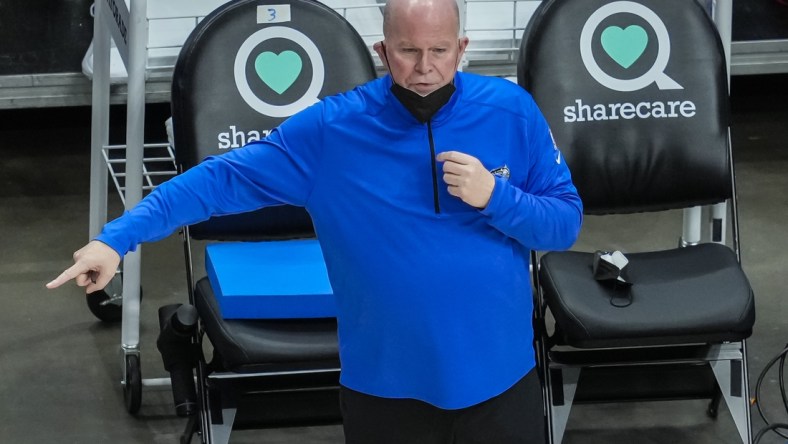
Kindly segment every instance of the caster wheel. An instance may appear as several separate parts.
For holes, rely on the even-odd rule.
[[[125,356],[126,377],[123,389],[124,399],[127,411],[132,415],[137,414],[141,406],[142,388],[141,366],[139,355],[131,354]]]
[[[88,307],[92,314],[101,321],[110,323],[122,321],[122,280],[117,276],[102,290],[87,294],[86,299]],[[140,301],[143,296],[142,288],[140,288]]]
[[[88,308],[95,317],[104,322],[119,322],[122,318],[122,307],[120,301],[123,299],[119,297],[113,298],[104,290],[100,290],[86,295]]]

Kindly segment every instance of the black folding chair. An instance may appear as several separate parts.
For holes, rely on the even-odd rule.
[[[344,91],[374,78],[376,74],[369,50],[354,28],[332,9],[318,2],[306,0],[242,0],[226,3],[202,20],[184,44],[176,64],[172,87],[172,113],[176,160],[181,172],[191,168],[207,156],[220,154],[262,137],[288,117],[324,96]],[[183,229],[190,301],[199,315],[199,333],[194,340],[196,349],[210,349],[202,343],[206,336],[213,350],[213,360],[200,359],[196,370],[199,413],[193,416],[181,441],[189,442],[195,429],[199,429],[204,443],[227,442],[233,426],[236,409],[249,395],[267,392],[337,389],[339,366],[335,319],[330,317],[274,319],[225,319],[216,297],[217,290],[206,276],[196,280],[192,257],[192,241],[247,241],[240,248],[266,248],[269,244],[287,242],[315,237],[311,220],[303,208],[279,206],[244,214],[216,218]],[[265,280],[268,273],[277,273],[261,264],[254,279]],[[301,253],[293,250],[285,254],[291,259]],[[301,64],[289,63],[297,56]],[[316,240],[300,240],[300,245]]]
[[[533,253],[539,364],[544,376],[548,427],[552,443],[561,443],[574,396],[585,402],[681,396],[707,396],[713,400],[708,412],[715,414],[720,397],[726,401],[743,443],[751,442],[745,337],[750,336],[755,319],[752,289],[741,267],[734,170],[729,133],[728,86],[725,55],[715,26],[704,9],[696,0],[545,0],[540,4],[522,40],[517,81],[534,96],[550,124],[558,147],[570,167],[587,215],[616,215],[686,208],[729,202],[731,243],[710,242],[676,248],[668,243],[662,251],[622,251],[629,263],[621,268],[607,251]],[[607,226],[615,234],[620,215]],[[627,383],[629,377],[645,378],[645,382]],[[661,388],[654,387],[658,379],[669,382]]]

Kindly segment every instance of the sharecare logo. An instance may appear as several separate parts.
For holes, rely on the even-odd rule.
[[[631,103],[586,104],[580,99],[576,99],[574,104],[564,108],[564,121],[568,123],[577,122],[624,119],[628,120],[637,118],[641,119],[656,118],[676,118],[681,117],[690,118],[696,114],[696,105],[691,101],[672,101],[664,102],[660,101]]]
[[[643,5],[632,1],[617,1],[602,6],[590,15],[583,27],[579,41],[581,59],[590,76],[605,88],[621,92],[630,92],[640,90],[654,84],[661,90],[682,90],[683,86],[664,73],[670,59],[671,41],[665,24],[655,12]],[[696,105],[690,100],[619,102],[589,105],[579,98],[564,108],[564,122],[575,122],[626,119],[673,118],[692,118],[696,113]],[[608,19],[615,15],[615,20]],[[647,51],[651,59],[646,57]]]
[[[232,64],[235,86],[243,101],[252,109],[263,116],[266,125],[275,126],[284,118],[290,117],[318,101],[318,96],[323,88],[326,76],[325,64],[320,49],[311,38],[297,28],[298,24],[293,22],[293,11],[290,4],[266,4],[256,6],[254,20],[261,28],[248,35],[238,48]],[[265,138],[272,129],[259,129],[230,122],[216,133],[216,147],[220,150],[237,148]]]
[[[248,37],[239,48],[234,61],[234,79],[240,95],[247,104],[261,114],[274,117],[289,117],[318,101],[318,95],[323,87],[325,76],[325,69],[321,53],[313,41],[303,33],[293,28],[282,26],[271,26],[259,30]],[[280,95],[286,92],[301,74],[303,62],[298,54],[290,49],[277,54],[269,51],[259,52],[259,47],[262,43],[277,39],[283,39],[301,47],[311,62],[312,70],[312,77],[307,89],[299,99],[285,105],[275,105],[264,100],[254,91],[247,77],[247,65],[253,64],[254,72],[264,84]],[[277,14],[272,15],[276,21]]]
[[[583,62],[590,75],[602,85],[617,91],[633,91],[642,89],[655,82],[659,89],[684,89],[680,85],[664,73],[670,58],[670,38],[664,23],[652,10],[640,4],[629,1],[618,1],[602,6],[589,17],[582,30],[580,38],[580,51]],[[657,56],[649,70],[636,78],[624,79],[613,77],[601,69],[592,50],[595,32],[605,19],[615,14],[631,14],[644,20],[652,28],[657,40]],[[616,26],[607,26],[600,35],[601,45],[605,53],[624,69],[629,68],[644,52],[648,43],[648,34],[644,28],[634,24],[623,28]]]

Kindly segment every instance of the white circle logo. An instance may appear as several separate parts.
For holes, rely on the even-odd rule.
[[[237,88],[242,97],[247,104],[261,114],[273,117],[289,117],[318,101],[318,96],[323,86],[325,77],[325,68],[321,54],[314,42],[301,32],[291,28],[279,26],[275,26],[261,29],[249,36],[239,49],[234,62],[234,77]],[[312,65],[312,79],[306,92],[298,99],[288,105],[273,105],[262,100],[252,91],[247,78],[247,66],[253,50],[260,44],[272,38],[282,38],[294,42],[304,49]]]
[[[629,1],[617,1],[603,6],[593,13],[586,22],[582,30],[580,38],[580,51],[583,62],[590,75],[598,82],[606,87],[617,91],[628,92],[642,89],[655,82],[660,89],[682,89],[684,88],[664,73],[670,57],[670,41],[667,29],[661,19],[650,9],[640,4]],[[601,69],[594,57],[592,49],[592,40],[594,33],[604,19],[616,13],[629,13],[639,16],[651,26],[656,35],[658,48],[656,58],[650,69],[639,77],[631,79],[620,79],[611,76]],[[611,57],[625,67],[636,59],[639,53],[631,54],[610,51],[605,47]],[[625,33],[632,28],[643,31],[640,27],[631,27],[624,30],[613,27],[614,30],[621,31],[620,36],[626,37]],[[642,37],[647,39],[644,31]]]

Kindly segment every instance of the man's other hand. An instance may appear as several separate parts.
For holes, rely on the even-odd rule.
[[[448,191],[451,195],[459,198],[466,203],[476,208],[481,209],[485,208],[489,202],[495,185],[494,177],[476,157],[456,151],[447,151],[438,154],[435,159],[443,163],[443,178],[448,187]]]

